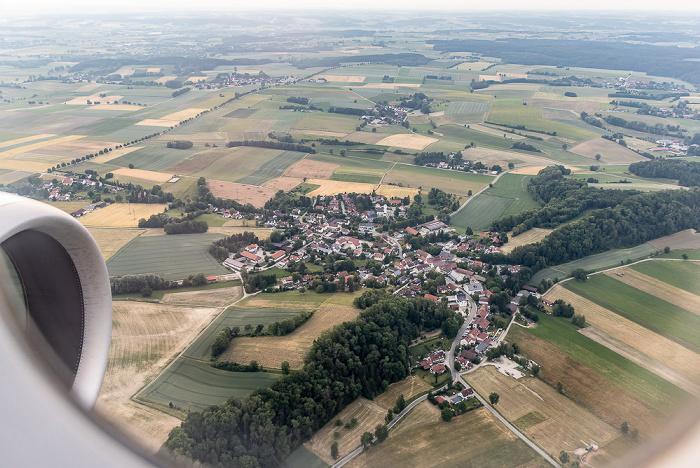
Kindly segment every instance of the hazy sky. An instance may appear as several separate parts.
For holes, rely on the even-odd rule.
[[[489,2],[470,0],[439,0],[435,1],[395,0],[354,0],[350,1],[318,0],[225,0],[217,2],[209,2],[212,6],[210,10],[229,11],[270,8],[279,9],[350,9],[354,10],[371,9],[404,10],[429,9],[434,10],[507,10],[625,10],[638,11],[643,10],[687,12],[700,12],[700,0],[680,0],[661,2],[657,0],[587,0],[583,1],[559,0],[502,0]],[[26,0],[22,1],[4,2],[3,16],[12,15],[70,13],[91,14],[137,11],[200,11],[206,3],[189,0]]]

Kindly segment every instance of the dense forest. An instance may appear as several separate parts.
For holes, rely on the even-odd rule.
[[[546,207],[502,218],[492,225],[492,230],[501,232],[512,230],[517,235],[532,227],[560,227],[539,243],[516,248],[509,256],[484,256],[483,260],[526,265],[534,271],[612,249],[636,246],[652,239],[690,228],[698,228],[700,224],[700,189],[672,190],[647,193],[630,190],[607,190],[588,187],[585,181],[563,178],[569,171],[561,166],[551,166],[544,169],[531,180],[528,190],[535,199]],[[563,226],[561,224],[582,214],[582,218]]]
[[[269,388],[261,389],[246,397],[230,399],[218,407],[212,407],[202,412],[190,413],[181,426],[172,430],[164,447],[199,462],[215,466],[276,467],[293,451],[344,408],[360,396],[371,399],[386,390],[389,384],[400,380],[408,376],[409,348],[410,341],[418,337],[421,331],[447,327],[454,337],[462,319],[443,304],[422,298],[406,300],[381,291],[366,291],[357,302],[365,308],[356,320],[342,324],[324,333],[314,343],[301,370],[281,378]]]
[[[245,231],[246,232],[234,234],[231,236],[216,241],[212,243],[208,250],[211,255],[220,262],[222,262],[227,259],[230,255],[232,253],[238,254],[247,246],[251,244],[257,244],[261,241],[253,232]]]
[[[586,40],[564,40],[554,43],[548,39],[532,39],[504,38],[496,41],[471,39],[457,40],[427,40],[427,44],[434,44],[434,49],[445,52],[456,52],[469,51],[481,53],[485,56],[502,58],[506,62],[530,65],[546,65],[576,67],[633,70],[659,76],[668,76],[681,79],[700,86],[700,76],[697,72],[697,63],[686,59],[700,58],[700,51],[696,48],[683,48],[675,46],[632,44],[621,42],[605,42]]]
[[[661,159],[663,160],[645,161],[631,164],[629,167],[630,172],[641,177],[659,178],[678,179],[679,185],[688,187],[693,186],[700,186],[700,163],[674,159]]]

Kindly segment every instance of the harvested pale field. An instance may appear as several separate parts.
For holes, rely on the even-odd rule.
[[[117,71],[113,73],[116,74],[123,76],[130,76],[134,74],[136,70],[134,67],[124,66],[117,70]]]
[[[87,228],[89,232],[97,243],[104,260],[108,259],[122,247],[132,240],[145,232],[145,230],[139,229],[123,229],[101,228]]]
[[[285,172],[283,176],[297,178],[311,178],[326,179],[330,177],[336,169],[341,166],[337,164],[316,161],[305,158],[293,164]]]
[[[277,190],[274,189],[217,180],[208,180],[207,185],[215,197],[235,200],[244,203],[250,203],[256,207],[262,207],[269,200],[274,197]]]
[[[453,68],[460,70],[476,70],[480,71],[487,67],[494,65],[492,62],[476,61],[478,62],[468,62],[462,63]]]
[[[158,83],[163,83],[163,84],[169,81],[177,79],[177,76],[173,76],[171,75],[169,76],[165,76],[158,78],[158,79],[154,81]]]
[[[73,140],[71,141],[61,142],[50,146],[43,149],[43,153],[49,154],[52,152],[63,152],[78,153],[83,156],[86,153],[97,153],[105,148],[114,147],[119,143],[113,142],[86,140]]]
[[[666,418],[661,411],[645,401],[614,384],[609,379],[576,361],[553,345],[522,330],[518,327],[512,328],[508,338],[517,342],[524,355],[541,365],[540,378],[552,386],[561,381],[569,397],[613,426],[618,427],[623,421],[627,421],[631,427],[639,429],[641,436],[650,436],[659,433],[659,425]]]
[[[688,229],[665,237],[658,238],[648,242],[652,246],[660,250],[667,246],[674,250],[683,250],[696,249],[700,248],[700,233],[692,229]]]
[[[416,150],[422,150],[429,145],[437,141],[437,139],[421,135],[413,134],[396,134],[384,138],[377,143],[378,145],[399,147]]]
[[[349,467],[395,467],[413,466],[428,467],[533,468],[542,468],[550,466],[502,424],[485,408],[480,408],[454,418],[447,424],[440,417],[440,408],[424,401],[416,407],[390,431],[388,439],[378,446],[365,452],[350,462]]]
[[[573,101],[571,100],[591,102],[601,104],[607,104],[610,102],[610,98],[600,97],[595,97],[581,96],[576,98],[572,98],[565,96],[561,94],[539,91],[532,98],[536,100],[548,101],[546,100],[555,101]]]
[[[388,198],[404,198],[408,195],[411,199],[420,191],[416,188],[404,187],[398,187],[400,186],[382,184],[376,191],[377,194],[386,196]]]
[[[387,410],[394,407],[399,396],[403,395],[406,402],[414,396],[433,389],[434,388],[422,379],[416,376],[410,376],[403,380],[390,385],[385,392],[375,398],[374,402],[381,407]]]
[[[511,232],[508,233],[508,237],[509,241],[502,248],[503,253],[507,254],[513,251],[517,247],[534,243],[541,241],[543,239],[553,231],[552,229],[532,228],[529,230],[524,232],[517,236],[513,237]]]
[[[0,156],[0,168],[18,171],[43,172],[47,170],[50,165],[44,162],[33,162],[15,159],[2,159]]]
[[[671,383],[695,396],[700,396],[700,383],[693,381],[679,372],[669,367],[664,363],[648,356],[636,349],[626,344],[607,333],[598,329],[594,326],[590,326],[579,331],[581,334],[593,340],[618,354],[623,357],[657,375]]]
[[[549,453],[557,453],[561,450],[571,450],[594,443],[604,446],[620,436],[619,430],[613,427],[555,390],[540,379],[528,378],[517,380],[501,374],[493,366],[488,366],[468,375],[467,380],[481,395],[489,395],[492,391],[499,394],[498,410],[504,417],[517,426],[537,444]],[[542,421],[532,425],[519,424],[518,418],[526,417],[535,412]]]
[[[507,167],[508,162],[512,162],[517,165],[534,165],[559,164],[545,158],[506,151],[499,150],[476,146],[462,151],[462,155],[465,160],[480,161],[489,167],[497,163],[503,167]]]
[[[291,133],[302,134],[309,134],[321,136],[340,138],[346,137],[349,134],[342,132],[325,131],[319,130],[296,130]]]
[[[365,84],[360,87],[365,88],[390,89],[407,88],[417,88],[421,87],[421,84],[401,83],[371,83]]]
[[[340,301],[333,297],[322,304],[308,321],[288,335],[282,336],[270,336],[250,338],[246,337],[235,338],[231,343],[228,349],[220,356],[220,360],[245,363],[255,360],[264,367],[280,369],[282,361],[288,361],[292,369],[298,369],[302,367],[305,357],[314,341],[325,331],[340,323],[355,319],[360,311],[352,305],[353,296],[348,294],[340,297],[345,301]],[[283,304],[278,303],[277,307]]]
[[[0,152],[0,159],[10,158],[22,154],[49,147],[63,143],[84,138],[84,135],[70,135],[45,141],[33,143],[16,148],[14,148]]]
[[[196,291],[167,293],[163,298],[162,303],[171,304],[180,304],[204,307],[225,307],[230,305],[238,300],[242,297],[244,292],[242,286],[232,286],[234,287],[212,289]]]
[[[116,178],[121,175],[122,176],[137,178],[151,181],[159,183],[164,183],[169,181],[173,176],[171,173],[167,173],[151,171],[139,169],[124,168],[120,168],[112,171]]]
[[[470,129],[471,129],[485,133],[495,136],[501,137],[505,134],[502,130],[494,128],[479,124],[470,124]],[[520,135],[514,134],[509,134],[509,138],[516,140],[525,139],[526,137]]]
[[[328,81],[335,82],[364,82],[366,77],[364,76],[354,76],[332,75],[318,75],[314,78],[323,78]]]
[[[162,68],[147,68],[147,73],[160,73],[161,69]]]
[[[143,148],[143,146],[130,146],[124,147],[106,153],[93,158],[89,161],[98,164],[103,164],[137,150]]]
[[[667,366],[693,381],[700,382],[700,355],[681,345],[592,302],[557,284],[545,297],[550,300],[562,299],[572,304],[578,313],[585,315],[587,322],[623,343],[653,359],[661,361]],[[654,368],[648,370],[654,373]],[[647,366],[639,364],[646,368]]]
[[[23,170],[9,169],[9,171],[0,175],[0,183],[6,185],[17,181],[29,176],[33,174],[33,172]],[[3,166],[2,161],[0,161],[0,166]]]
[[[272,189],[277,190],[281,190],[288,191],[295,187],[303,182],[303,178],[285,177],[280,177],[273,179],[266,182],[261,186]]]
[[[178,163],[167,169],[174,174],[192,175],[205,169],[221,158],[226,156],[225,150],[211,151],[197,154],[190,156]]]
[[[341,193],[371,193],[377,186],[373,184],[349,182],[319,179],[314,178],[312,179],[307,179],[307,183],[320,186],[318,188],[307,194],[307,196],[314,197],[320,195],[324,196],[329,195],[333,195]]]
[[[379,133],[374,133],[370,131],[366,132],[362,131],[357,131],[347,135],[346,137],[341,139],[343,141],[351,141],[358,142],[366,144],[375,144],[384,138],[385,138],[385,134]]]
[[[700,315],[700,296],[697,295],[634,270],[630,268],[625,268],[606,272],[605,274],[617,280],[627,284],[637,289],[648,292],[661,299],[698,315]],[[624,276],[618,276],[614,274],[617,272],[623,272]]]
[[[97,105],[92,105],[86,108],[89,110],[104,110],[125,111],[136,111],[141,110],[144,108],[136,105],[120,104],[99,104]]]
[[[190,81],[193,83],[197,83],[203,81],[205,81],[209,78],[207,76],[193,76],[189,78],[185,81]]]
[[[82,224],[87,226],[110,227],[137,227],[139,219],[143,218],[148,219],[151,215],[163,213],[168,204],[131,204],[115,203],[103,208],[99,209],[92,212],[79,218],[79,220]]]
[[[118,101],[124,97],[120,95],[108,95],[104,97],[100,97],[98,93],[97,95],[95,95],[76,97],[65,103],[67,105],[91,105],[86,101],[91,101],[91,103],[98,102],[111,102]]]
[[[532,175],[537,175],[538,172],[548,166],[530,166],[532,167],[527,167],[516,170],[509,172],[513,174]],[[577,167],[571,166],[564,166],[574,172],[580,171],[584,169],[582,169]]]
[[[93,90],[94,89],[98,88],[104,84],[101,83],[89,83],[84,85],[77,89],[75,90],[78,92],[88,92]]]
[[[594,138],[573,147],[569,151],[591,159],[595,162],[595,154],[601,154],[600,164],[627,164],[641,161],[647,159],[629,149],[609,140],[601,138]]]
[[[179,125],[180,121],[178,120],[174,120],[152,119],[146,119],[141,121],[134,124],[134,125],[143,126],[171,127],[174,126]]]
[[[35,140],[53,137],[57,135],[53,134],[39,134],[37,135],[33,135],[21,138],[0,142],[0,148],[3,148],[20,144]]]
[[[175,120],[180,121],[195,117],[200,113],[209,109],[199,108],[189,108],[187,109],[181,110],[167,115],[160,118],[159,120]]]
[[[497,75],[479,75],[478,81],[493,81],[500,82],[501,80],[501,76]]]
[[[216,227],[210,227],[208,232],[213,233],[219,233],[223,234],[230,235],[246,232],[253,232],[261,240],[268,239],[272,230],[271,229],[259,228],[254,227],[254,222],[251,227],[245,227],[239,224],[234,225],[230,225],[226,224],[224,226]],[[232,220],[230,222],[237,222],[246,221],[251,222],[248,220]]]
[[[137,302],[118,301],[113,303],[113,328],[108,367],[95,410],[108,418],[146,447],[149,451],[156,452],[167,438],[169,431],[180,423],[179,419],[134,402],[131,398],[140,388],[154,378],[173,356],[193,340],[202,328],[208,325],[218,310],[211,308],[188,308]]]
[[[374,432],[377,424],[383,424],[386,411],[373,402],[359,397],[316,433],[304,446],[331,466],[336,462],[330,455],[330,448],[333,442],[338,442],[339,455],[338,459],[341,459],[357,448],[360,444],[361,435],[365,432]],[[353,418],[357,418],[357,425],[353,428],[347,429],[343,426],[335,426],[335,420],[340,419],[344,424],[350,422]],[[336,430],[340,435],[339,439],[334,437]]]

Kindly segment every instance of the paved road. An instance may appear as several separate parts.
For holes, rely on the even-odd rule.
[[[553,458],[524,435],[504,418],[486,401],[476,392],[474,394],[479,401],[500,421],[512,432],[545,459],[548,463],[557,468],[561,468],[561,465]],[[461,375],[457,378],[464,386],[470,386],[463,379]]]
[[[453,342],[451,347],[446,356],[446,361],[452,375],[452,380],[453,382],[457,380],[457,374],[454,370],[454,354],[456,349],[459,345],[462,336],[467,330],[475,317],[478,310],[477,304],[473,300],[471,297],[467,296],[469,304],[469,311],[466,318],[455,339]]]

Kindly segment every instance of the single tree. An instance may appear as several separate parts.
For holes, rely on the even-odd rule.
[[[386,425],[380,424],[378,426],[377,424],[375,431],[375,435],[377,439],[377,442],[380,443],[384,441],[388,436],[388,429]]]
[[[563,389],[563,384],[561,382],[557,382],[556,387],[557,391],[561,394],[564,394],[565,392],[564,387]]]
[[[489,394],[489,400],[492,405],[496,405],[498,402],[500,398],[500,396],[498,393],[494,392],[493,392]]]
[[[283,373],[284,374],[286,375],[290,373],[290,366],[288,362],[289,361],[283,361],[281,364],[281,369]]]
[[[337,459],[339,454],[338,444],[337,440],[336,442],[335,440],[331,446],[331,456],[333,459]]]
[[[561,449],[559,456],[559,460],[560,460],[562,464],[564,464],[568,463],[570,459],[569,455],[566,451],[562,450]]]
[[[623,435],[625,435],[628,433],[629,429],[628,423],[626,421],[622,423],[620,428]]]
[[[688,258],[688,255],[685,253],[682,254],[682,259],[684,260],[688,260],[689,256]]]
[[[533,365],[531,370],[532,372],[533,377],[537,377],[541,369],[539,365]]]
[[[595,157],[595,158],[598,162],[601,158],[601,155],[600,154],[596,154]]]
[[[373,438],[373,434],[370,432],[366,432],[362,434],[361,439],[361,443],[365,449],[371,445]]]
[[[442,419],[446,422],[448,422],[453,418],[453,414],[451,408],[447,406],[441,410],[441,415]]]

